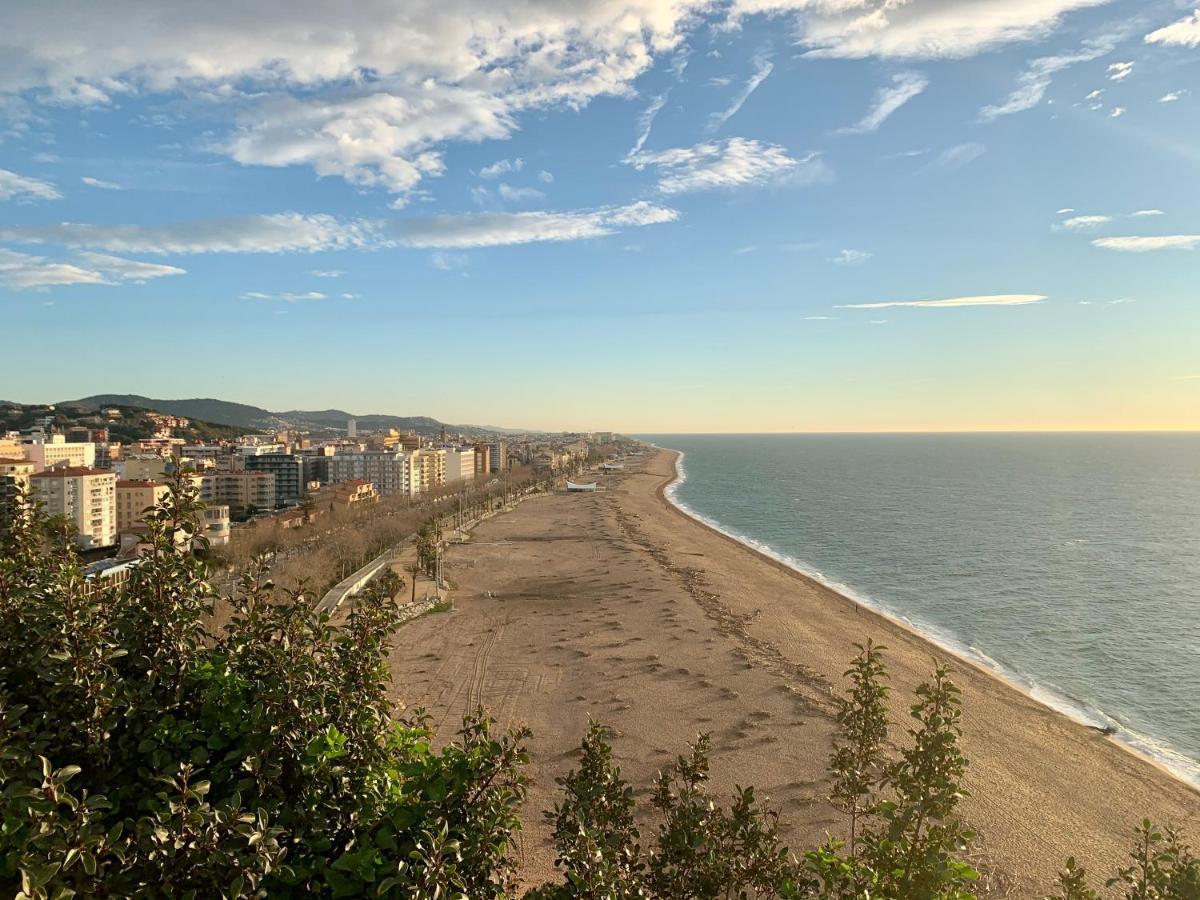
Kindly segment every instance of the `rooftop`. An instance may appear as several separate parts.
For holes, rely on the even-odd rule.
[[[112,475],[112,473],[104,470],[81,466],[75,466],[47,470],[32,475],[32,478],[66,478],[71,477]]]

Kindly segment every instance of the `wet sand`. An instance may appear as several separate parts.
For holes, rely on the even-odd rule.
[[[1195,847],[1200,841],[1200,793],[1088,728],[1050,710],[979,668],[950,656],[919,636],[679,512],[661,494],[674,475],[674,452],[663,450],[618,475],[601,477],[602,492],[538,497],[478,526],[470,543],[450,548],[445,564],[456,608],[404,625],[391,656],[396,696],[403,704],[426,707],[445,738],[465,713],[481,704],[504,724],[525,723],[533,729],[530,797],[523,816],[522,876],[530,885],[552,876],[554,853],[541,812],[556,800],[554,778],[570,769],[590,716],[616,730],[615,752],[626,776],[644,796],[654,775],[703,730],[713,737],[713,791],[723,795],[735,784],[752,784],[781,811],[789,844],[799,852],[844,829],[843,818],[825,801],[834,694],[856,644],[869,637],[887,646],[893,689],[893,737],[903,735],[912,688],[930,673],[935,658],[949,662],[964,699],[964,749],[970,761],[963,815],[981,833],[976,860],[986,872],[985,896],[1042,897],[1068,854],[1087,867],[1097,888],[1126,861],[1133,824],[1145,817],[1182,826]]]

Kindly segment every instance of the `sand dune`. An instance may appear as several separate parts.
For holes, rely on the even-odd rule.
[[[807,848],[844,824],[825,799],[834,695],[855,643],[870,637],[888,646],[894,689],[893,721],[904,722],[910,689],[946,654],[922,638],[685,516],[660,496],[674,474],[674,454],[666,450],[619,475],[603,478],[604,492],[540,497],[481,525],[470,544],[450,548],[445,567],[455,589],[455,610],[405,625],[392,656],[397,698],[410,706],[424,706],[447,736],[464,713],[482,704],[504,723],[524,722],[532,726],[533,787],[524,817],[523,877],[532,884],[552,874],[554,853],[541,814],[555,799],[554,778],[570,768],[590,716],[617,731],[616,754],[629,779],[641,789],[701,730],[713,736],[715,789],[752,783],[781,810],[792,847]],[[978,859],[988,874],[986,893],[993,896],[1040,897],[1067,855],[1074,854],[1092,873],[1108,875],[1126,860],[1131,825],[1146,816],[1183,825],[1194,843],[1200,843],[1200,794],[1096,733],[1049,710],[983,671],[953,659],[954,678],[964,692],[964,748],[971,761],[964,814],[981,835]]]

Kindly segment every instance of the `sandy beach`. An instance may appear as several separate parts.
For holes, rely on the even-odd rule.
[[[526,723],[533,729],[530,798],[523,817],[522,876],[530,885],[552,875],[554,854],[541,812],[556,800],[554,778],[570,769],[590,716],[616,729],[615,751],[626,776],[644,794],[654,774],[703,730],[712,735],[714,791],[724,793],[735,784],[753,784],[781,811],[790,846],[802,851],[843,827],[842,819],[825,801],[834,696],[856,644],[869,637],[889,647],[895,737],[905,728],[911,689],[931,671],[935,657],[949,662],[964,698],[964,749],[970,761],[963,815],[980,833],[978,861],[987,873],[986,896],[1040,897],[1047,891],[1067,855],[1074,855],[1099,885],[1127,859],[1133,824],[1145,817],[1182,826],[1193,845],[1200,843],[1200,793],[1094,731],[1046,708],[982,669],[948,655],[918,635],[688,517],[668,503],[662,492],[674,477],[674,451],[661,451],[603,481],[601,493],[537,497],[478,526],[470,542],[448,550],[445,571],[453,586],[454,610],[404,625],[391,657],[397,699],[410,707],[425,706],[445,738],[465,713],[481,704],[504,724]]]

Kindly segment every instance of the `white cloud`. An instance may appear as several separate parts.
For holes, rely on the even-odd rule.
[[[80,284],[93,284],[110,285],[120,283],[142,283],[149,279],[185,273],[183,269],[171,266],[146,263],[97,253],[80,253],[75,261],[60,261],[0,248],[0,284],[16,289],[39,288]]]
[[[538,180],[545,184],[553,183],[555,179],[553,173],[543,170],[538,173]]]
[[[54,185],[49,182],[27,176],[23,176],[8,170],[0,169],[0,201],[16,198],[23,199],[31,199],[53,200],[58,199],[62,196]]]
[[[639,171],[648,168],[655,170],[659,176],[658,189],[668,195],[701,190],[752,186],[785,179],[790,183],[806,184],[830,178],[830,171],[818,154],[812,153],[800,158],[791,157],[785,147],[743,138],[732,138],[721,141],[702,143],[691,147],[639,153],[626,159]]]
[[[799,12],[801,39],[813,56],[845,58],[879,57],[913,59],[964,58],[1013,42],[1041,39],[1052,33],[1067,12],[1103,4],[1108,0],[907,0],[735,0],[730,15],[734,20],[753,13]]]
[[[838,317],[828,316],[806,316],[804,320],[813,321],[827,321],[836,320]]]
[[[651,132],[655,118],[665,104],[668,94],[665,92],[652,99],[650,103],[638,116],[638,135],[629,155],[634,155],[640,152],[644,146]]]
[[[837,265],[850,266],[862,265],[874,255],[870,252],[854,249],[843,249],[835,256],[829,260]]]
[[[1037,58],[1029,62],[1025,70],[1018,76],[1017,86],[1003,103],[985,106],[980,110],[979,119],[989,123],[1002,116],[1024,111],[1036,107],[1042,101],[1052,82],[1053,76],[1063,70],[1077,64],[1094,60],[1108,54],[1116,47],[1123,35],[1114,33],[1084,41],[1082,47],[1077,51]]]
[[[521,157],[514,159],[502,159],[481,169],[479,173],[480,177],[487,179],[492,179],[507,174],[518,172],[522,170],[524,166],[524,161]]]
[[[116,183],[95,178],[93,177],[85,176],[80,179],[83,184],[92,187],[105,190],[122,190],[122,186]]]
[[[1056,215],[1063,215],[1075,212],[1075,208],[1061,208],[1056,211]]]
[[[773,71],[774,65],[766,54],[761,52],[755,55],[754,62],[755,70],[725,109],[710,116],[709,123],[709,130],[715,131],[725,124],[728,120],[738,113],[750,96]]]
[[[1167,103],[1176,102],[1188,93],[1187,90],[1171,91],[1162,96],[1158,101],[1160,103]]]
[[[20,225],[0,226],[0,239],[14,243],[51,244],[122,252],[189,254],[215,252],[235,253],[250,252],[305,252],[366,247],[376,242],[376,225],[360,221],[345,221],[323,214],[280,213],[159,225],[104,225],[69,223],[50,225]]]
[[[1113,217],[1108,215],[1079,215],[1066,219],[1059,224],[1059,227],[1075,232],[1093,230],[1113,221]]]
[[[1125,108],[1121,107],[1114,107],[1110,113],[1110,117],[1115,118],[1120,117],[1126,112]]]
[[[240,299],[255,300],[265,300],[269,301],[276,300],[291,303],[295,302],[323,300],[327,299],[327,294],[313,291],[300,293],[286,292],[275,293],[253,292],[242,293]]]
[[[916,72],[902,72],[893,75],[892,84],[877,91],[870,109],[859,122],[854,125],[838,130],[844,134],[856,134],[876,131],[882,124],[888,118],[902,106],[925,90],[928,85],[928,79]]]
[[[546,196],[542,191],[528,187],[515,187],[501,182],[496,191],[503,200],[513,203],[526,203],[540,201]]]
[[[338,278],[348,273],[343,270],[311,270],[310,274],[316,277],[327,278]]]
[[[1126,252],[1145,252],[1166,249],[1175,249],[1190,250],[1200,246],[1200,235],[1169,235],[1167,236],[1127,236],[1098,238],[1092,241],[1093,245],[1101,248]]]
[[[1144,217],[1164,215],[1164,211],[1160,209],[1152,208],[1150,209],[1146,209],[1138,210],[1131,214],[1134,217]]]
[[[995,295],[973,296],[935,300],[895,301],[842,305],[836,308],[861,309],[878,309],[898,307],[940,308],[990,306],[1019,306],[1039,303],[1047,298],[1042,295],[1031,295],[1017,294],[1015,295]]]
[[[468,259],[467,254],[457,253],[449,253],[440,251],[432,253],[429,260],[433,266],[444,271],[451,271],[463,268],[467,265]]]
[[[1118,82],[1125,80],[1132,72],[1134,67],[1134,62],[1116,62],[1108,65],[1107,70],[1107,74],[1109,81]]]
[[[1094,101],[1099,101],[1102,97],[1104,93],[1104,89],[1097,89],[1090,92],[1085,98],[1085,100]]]
[[[678,218],[677,211],[644,201],[626,205],[557,213],[540,211],[462,215],[448,215],[403,219],[394,223],[391,230],[400,244],[419,249],[461,249],[502,246],[535,242],[576,240],[606,236],[625,228],[672,222]]]
[[[217,0],[203,5],[181,0],[157,1],[149,15],[142,0],[61,0],[56,16],[39,9],[7,17],[0,38],[0,94],[24,94],[44,102],[105,103],[118,94],[151,95],[178,92],[237,115],[232,133],[216,130],[208,146],[246,165],[309,166],[320,175],[340,177],[359,187],[384,189],[403,198],[425,178],[441,173],[443,144],[509,137],[523,114],[554,107],[580,108],[599,96],[630,95],[634,81],[660,57],[678,51],[685,33],[708,0],[564,0],[558,4],[517,0],[366,0],[348,5],[312,0]],[[676,72],[687,58],[676,53]]]
[[[1144,37],[1145,42],[1169,45],[1195,47],[1200,46],[1200,8],[1196,8],[1191,14],[1169,25],[1151,32]]]
[[[926,169],[955,169],[963,167],[986,153],[986,146],[975,142],[967,142],[946,148],[938,156],[925,166]]]

